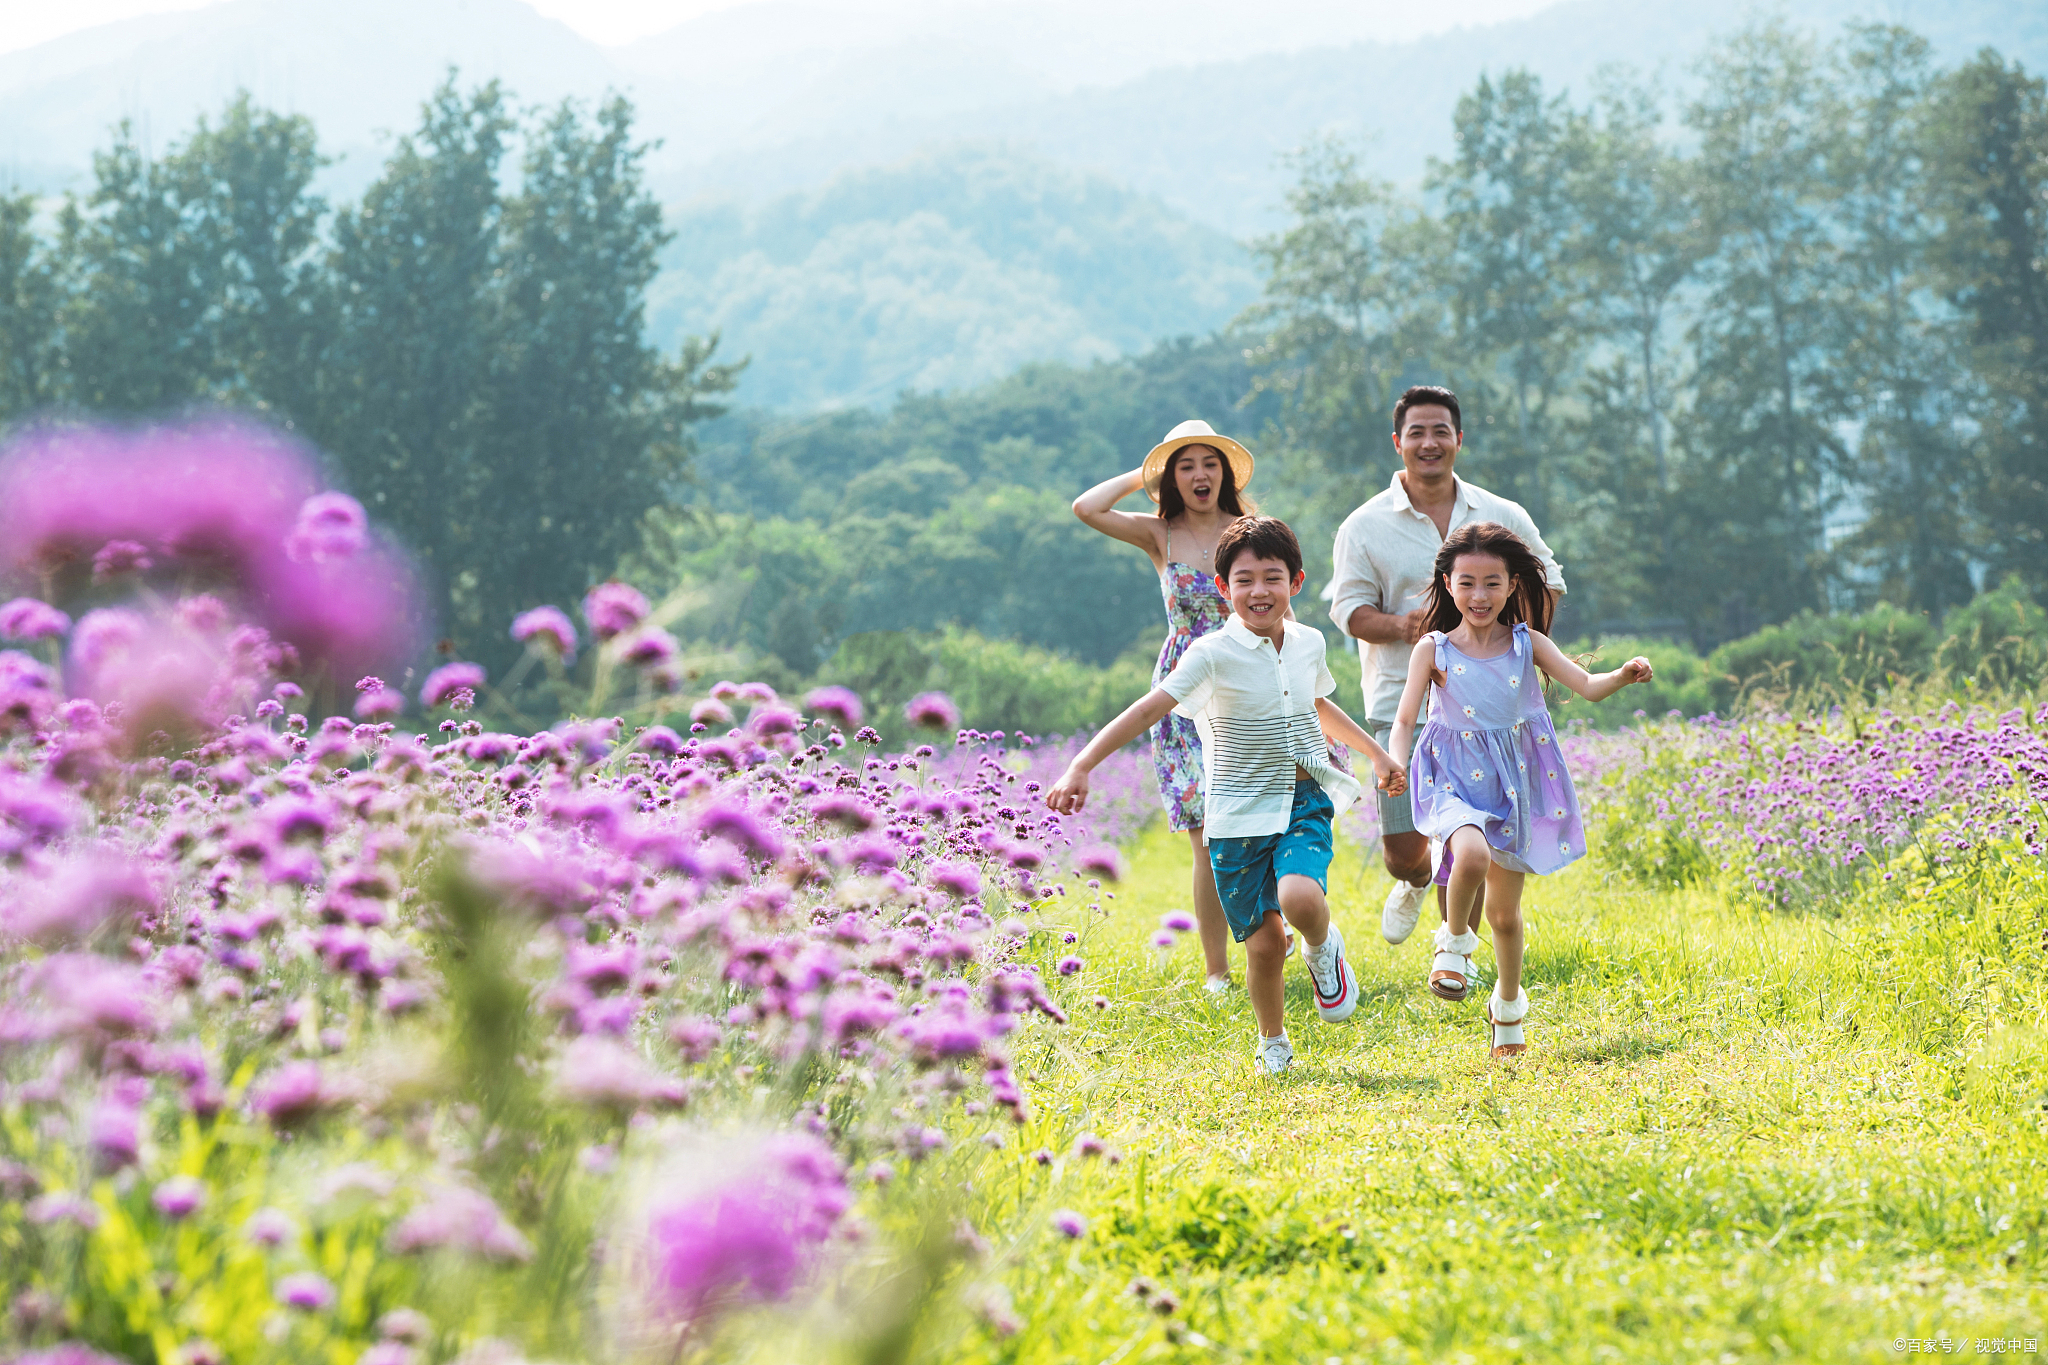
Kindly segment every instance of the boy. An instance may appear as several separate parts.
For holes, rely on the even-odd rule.
[[[1073,761],[1045,799],[1052,810],[1070,814],[1084,807],[1092,768],[1173,711],[1194,717],[1203,742],[1207,841],[1218,892],[1234,936],[1247,951],[1247,986],[1259,1032],[1254,1063],[1273,1076],[1289,1068],[1294,1055],[1284,1027],[1282,971],[1287,951],[1280,916],[1300,932],[1320,1017],[1341,1022],[1356,1009],[1356,988],[1326,902],[1332,821],[1362,793],[1356,780],[1330,765],[1327,741],[1336,740],[1368,755],[1381,790],[1404,791],[1406,777],[1384,749],[1329,699],[1335,688],[1320,632],[1287,618],[1290,600],[1304,585],[1301,552],[1291,528],[1275,517],[1242,517],[1225,529],[1213,553],[1217,583],[1233,614],[1222,628],[1196,640],[1169,677],[1104,728]]]

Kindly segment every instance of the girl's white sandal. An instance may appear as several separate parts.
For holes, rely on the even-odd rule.
[[[1453,1002],[1463,1002],[1468,996],[1471,988],[1473,972],[1470,955],[1477,947],[1477,933],[1469,930],[1463,935],[1450,935],[1447,926],[1440,926],[1435,935],[1435,954],[1427,981],[1429,990],[1441,999]]]
[[[1502,1060],[1522,1055],[1528,1050],[1524,1032],[1528,1000],[1525,990],[1514,1003],[1504,1001],[1496,994],[1489,998],[1486,1011],[1488,1026],[1490,1057],[1495,1060]],[[1515,1016],[1511,1020],[1501,1017],[1508,1014]]]

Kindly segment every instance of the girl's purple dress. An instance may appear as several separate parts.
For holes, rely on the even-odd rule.
[[[1229,618],[1229,606],[1216,587],[1213,576],[1192,566],[1172,561],[1169,531],[1167,564],[1160,580],[1170,631],[1162,646],[1152,679],[1155,688],[1175,667],[1194,640],[1222,626]],[[1202,748],[1194,720],[1171,713],[1150,732],[1153,758],[1161,799],[1173,830],[1188,830],[1204,824]]]
[[[1544,874],[1556,871],[1583,855],[1585,843],[1580,807],[1543,696],[1526,623],[1513,625],[1511,649],[1494,659],[1472,659],[1461,652],[1439,631],[1430,634],[1447,685],[1433,689],[1429,715],[1410,760],[1411,799],[1416,829],[1434,839],[1445,839],[1461,825],[1477,826],[1491,847],[1493,862],[1517,872]]]

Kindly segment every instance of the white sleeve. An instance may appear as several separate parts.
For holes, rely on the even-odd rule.
[[[1332,579],[1322,594],[1329,603],[1331,617],[1338,630],[1350,638],[1348,622],[1352,613],[1362,605],[1383,611],[1384,591],[1376,567],[1365,547],[1365,537],[1356,512],[1340,527],[1334,546]]]
[[[1192,717],[1204,707],[1213,689],[1213,651],[1203,648],[1204,640],[1196,640],[1188,649],[1174,669],[1160,682],[1159,687],[1176,700],[1175,713]]]
[[[1502,518],[1503,522],[1529,545],[1542,564],[1547,585],[1561,595],[1567,590],[1558,560],[1537,529],[1531,517],[1520,504],[1504,500],[1506,509],[1511,509],[1511,516]]]

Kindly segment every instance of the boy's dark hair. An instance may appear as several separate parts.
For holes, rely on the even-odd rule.
[[[1395,405],[1393,429],[1397,435],[1402,429],[1408,411],[1413,407],[1430,405],[1446,407],[1450,413],[1455,431],[1462,435],[1462,417],[1458,399],[1452,391],[1445,387],[1433,385],[1414,385],[1405,391]]]
[[[1432,579],[1425,602],[1429,629],[1443,633],[1456,629],[1463,619],[1446,581],[1458,557],[1470,554],[1488,555],[1502,560],[1515,590],[1498,617],[1506,625],[1526,621],[1535,632],[1547,633],[1550,627],[1551,601],[1542,564],[1530,547],[1511,530],[1495,522],[1475,522],[1456,528],[1443,542],[1434,561]]]
[[[1228,579],[1233,561],[1241,555],[1278,560],[1286,566],[1291,580],[1303,572],[1302,554],[1297,539],[1289,526],[1279,518],[1267,516],[1245,516],[1230,523],[1219,537],[1214,554],[1215,573],[1219,578]]]

